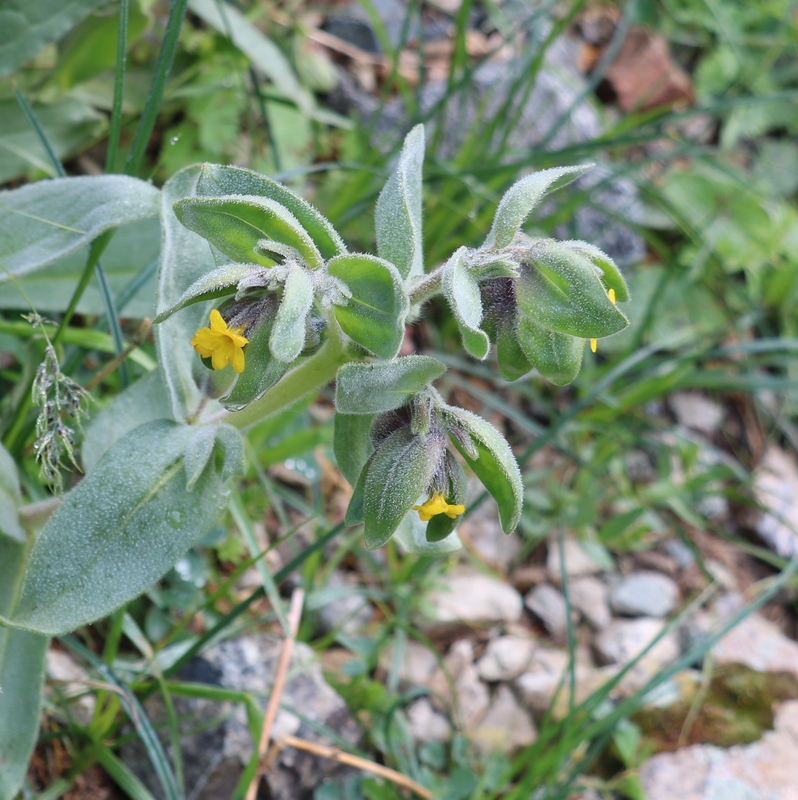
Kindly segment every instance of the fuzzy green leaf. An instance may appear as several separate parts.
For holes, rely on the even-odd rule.
[[[629,325],[628,320],[610,300],[593,264],[584,257],[553,241],[537,242],[532,251],[529,263],[524,265],[520,277],[516,282],[516,294],[519,312],[550,330],[582,338],[602,338],[621,331]]]
[[[584,349],[584,339],[553,331],[539,325],[530,317],[519,312],[517,327],[518,342],[526,357],[542,376],[554,384],[560,386],[570,383],[578,374],[581,366]]]
[[[396,168],[384,187],[377,201],[375,216],[375,223],[378,252],[381,257],[395,265],[404,280],[411,276],[422,275],[424,271],[422,233],[422,177],[425,141],[423,125],[417,125],[406,137]]]
[[[306,332],[306,318],[313,305],[314,291],[312,280],[304,268],[295,264],[290,267],[290,271],[284,287],[283,295],[269,341],[269,347],[273,356],[280,361],[290,364],[299,356],[305,344]]]
[[[429,486],[446,449],[446,439],[441,434],[415,435],[407,428],[400,428],[383,441],[375,453],[367,469],[363,493],[364,503],[364,535],[366,547],[371,550],[380,547],[390,539],[407,513]]]
[[[237,262],[248,263],[254,262],[263,266],[273,266],[277,261],[263,254],[259,246],[262,240],[273,240],[296,250],[311,269],[320,268],[323,262],[322,257],[308,233],[293,214],[281,204],[266,197],[235,195],[218,197],[192,197],[176,203],[174,207],[175,214],[186,227],[200,234],[223,253]]]
[[[189,440],[185,450],[184,461],[187,480],[186,487],[187,491],[191,491],[207,466],[216,448],[220,448],[223,454],[222,479],[243,474],[244,468],[244,445],[240,434],[233,426],[216,424],[197,427],[194,434]]]
[[[139,426],[114,445],[86,478],[64,498],[64,502],[39,535],[32,549],[19,601],[11,621],[17,626],[49,634],[62,634],[104,616],[133,599],[159,579],[214,524],[226,500],[222,482],[214,470],[206,470],[188,493],[182,455],[195,429],[163,420]]]
[[[241,195],[263,197],[276,202],[288,209],[312,238],[324,258],[329,259],[347,252],[345,244],[330,222],[313,206],[301,197],[283,185],[253,171],[239,167],[205,164],[202,168],[202,174],[198,187],[198,194],[208,196]]]
[[[463,409],[447,406],[444,410],[444,417],[450,418],[470,435],[479,453],[478,459],[472,458],[454,436],[452,440],[466,462],[497,502],[503,530],[509,534],[515,529],[520,518],[523,501],[523,486],[521,474],[514,456],[506,440],[492,425],[476,415]]]
[[[480,327],[482,321],[483,309],[478,281],[466,267],[463,260],[464,247],[455,252],[443,268],[442,287],[457,322],[465,349],[474,357],[484,361],[490,351],[490,338]]]
[[[405,404],[419,391],[445,372],[446,367],[435,359],[427,356],[409,356],[392,361],[370,364],[347,364],[341,367],[337,373],[335,402],[338,413],[351,414],[377,414],[393,410]]]
[[[517,182],[505,193],[497,209],[491,229],[483,247],[497,250],[509,246],[519,231],[522,225],[533,209],[547,193],[568,184],[590,169],[593,165],[573,166],[547,169],[528,175]]]
[[[597,247],[586,242],[580,241],[564,241],[559,243],[574,252],[587,258],[602,271],[602,280],[607,290],[614,289],[617,302],[627,302],[631,299],[627,284],[619,268],[609,256]]]
[[[516,319],[514,315],[512,317],[498,321],[496,334],[497,356],[500,372],[503,378],[508,381],[514,381],[529,373],[533,368],[533,364],[529,361],[520,345]]]
[[[13,538],[19,542],[23,542],[27,540],[26,534],[19,520],[17,509],[21,502],[21,495],[18,471],[14,460],[8,451],[0,443],[0,534]]]
[[[427,541],[427,534],[428,524],[421,521],[416,511],[411,510],[403,519],[395,533],[393,539],[405,553],[426,556],[439,556],[453,553],[462,549],[462,543],[456,531],[451,532],[448,537],[440,541],[434,542]]]
[[[336,317],[344,332],[356,342],[381,358],[392,359],[397,355],[404,335],[404,323],[408,308],[408,302],[399,273],[391,263],[372,256],[358,254],[340,256],[327,262],[329,274],[345,283],[352,293],[346,305],[335,306]]]
[[[336,460],[339,469],[347,481],[354,487],[357,483],[364,466],[374,450],[370,435],[371,427],[374,419],[374,415],[353,415],[339,413],[335,415],[333,447]]]

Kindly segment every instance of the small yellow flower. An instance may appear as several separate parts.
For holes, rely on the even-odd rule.
[[[211,357],[213,369],[220,370],[230,363],[238,374],[244,370],[245,362],[243,348],[249,341],[241,334],[245,326],[229,328],[218,310],[214,309],[210,314],[210,326],[199,329],[191,341],[192,347],[204,358]]]
[[[616,294],[614,289],[610,288],[608,291],[608,297],[612,304],[616,306]],[[595,353],[597,350],[597,338],[590,338],[590,344],[591,352]]]
[[[421,521],[429,521],[433,516],[444,513],[449,517],[453,519],[465,512],[465,506],[462,504],[453,505],[447,503],[442,493],[437,492],[433,492],[433,495],[426,502],[419,506],[413,506],[412,509],[418,511]]]

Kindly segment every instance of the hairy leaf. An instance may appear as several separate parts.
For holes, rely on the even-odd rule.
[[[496,332],[497,356],[500,372],[503,378],[508,381],[514,381],[524,376],[532,370],[533,365],[527,358],[519,342],[519,336],[516,315],[497,321]]]
[[[8,536],[20,542],[25,542],[27,538],[24,530],[19,520],[17,509],[21,502],[21,495],[18,471],[14,460],[2,444],[0,444],[0,535]]]
[[[370,364],[347,364],[338,369],[335,400],[337,412],[347,414],[377,414],[393,410],[405,404],[420,390],[444,373],[447,368],[436,359],[426,356],[409,356],[392,361]]]
[[[375,219],[378,252],[380,257],[394,264],[403,278],[420,275],[424,273],[422,231],[422,176],[425,142],[423,125],[417,125],[406,137],[396,168],[384,187],[377,201]]]
[[[544,378],[559,386],[566,385],[575,379],[581,367],[584,348],[584,339],[553,331],[538,325],[532,317],[519,312],[517,327],[518,342],[525,356]]]
[[[457,322],[465,349],[474,357],[484,361],[490,351],[490,341],[487,334],[480,328],[483,314],[483,309],[479,286],[477,280],[466,267],[463,261],[464,247],[453,254],[444,267],[442,283],[443,289]]]
[[[617,302],[626,302],[631,300],[627,284],[619,268],[610,257],[597,247],[586,242],[578,241],[562,241],[561,245],[589,259],[602,273],[602,280],[606,288],[614,290]]]
[[[347,304],[334,307],[336,317],[344,332],[356,342],[381,358],[392,359],[398,354],[404,334],[404,323],[408,308],[408,302],[399,273],[391,263],[372,256],[358,254],[340,256],[328,262],[328,273],[345,283],[351,292]]]
[[[306,318],[313,305],[314,290],[311,278],[303,267],[293,264],[285,284],[283,294],[269,341],[269,347],[273,356],[280,361],[290,364],[299,356],[305,344],[306,330]]]
[[[451,532],[446,538],[435,542],[427,541],[428,524],[421,521],[416,511],[411,510],[405,516],[399,525],[393,537],[396,542],[405,553],[426,556],[437,556],[450,554],[462,550],[462,543],[456,531]]]
[[[374,419],[374,415],[353,415],[339,413],[335,415],[333,447],[336,460],[339,469],[351,486],[356,486],[364,465],[374,450],[370,435],[371,427]]]

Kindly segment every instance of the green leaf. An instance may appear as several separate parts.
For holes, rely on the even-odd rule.
[[[16,276],[29,273],[88,244],[101,233],[111,228],[158,214],[160,192],[150,184],[135,178],[119,175],[59,178],[41,181],[8,191],[0,192],[0,263],[4,268],[0,273],[0,283],[8,279],[5,270]]]
[[[497,209],[492,226],[483,246],[484,248],[498,250],[509,246],[519,231],[522,225],[533,209],[547,193],[568,184],[593,167],[593,164],[580,166],[551,168],[526,176],[514,184],[504,195]]]
[[[108,449],[129,432],[145,423],[163,419],[169,419],[172,411],[169,396],[166,390],[161,369],[156,368],[133,384],[126,390],[119,394],[96,414],[92,416],[85,428],[85,435],[81,450],[83,470],[87,473],[92,471]]]
[[[214,470],[206,470],[189,493],[185,490],[186,476],[182,458],[194,428],[162,420],[137,427],[114,445],[86,478],[64,498],[64,502],[39,535],[32,550],[20,598],[12,622],[22,627],[50,634],[61,634],[104,616],[133,599],[159,579],[214,524],[226,500],[222,482]]]
[[[265,239],[287,245],[297,251],[310,268],[322,267],[323,260],[313,241],[294,215],[278,202],[266,198],[244,195],[221,197],[194,197],[176,203],[174,209],[177,216],[185,226],[203,236],[223,253],[238,262],[255,263],[272,267],[277,261],[263,254],[258,245]]]
[[[203,238],[184,227],[173,213],[172,206],[178,199],[195,196],[202,167],[192,166],[178,172],[164,184],[162,196],[162,241],[155,310],[159,314],[176,304],[188,288],[203,276],[214,269],[215,264],[207,243]],[[172,416],[177,420],[184,420],[196,410],[202,396],[197,383],[206,379],[207,374],[190,342],[196,331],[207,323],[207,307],[198,303],[155,327],[154,331],[157,349],[172,407]]]
[[[563,241],[559,243],[574,252],[587,258],[602,271],[602,280],[607,290],[614,289],[617,302],[627,302],[631,299],[627,284],[619,268],[610,257],[597,247],[586,242],[578,241]]]
[[[529,373],[533,369],[533,365],[527,358],[519,342],[516,315],[498,321],[496,334],[497,356],[500,372],[503,378],[508,381],[514,381]]]
[[[346,305],[335,306],[336,317],[343,331],[356,342],[381,358],[392,359],[398,354],[404,334],[404,324],[408,309],[408,302],[399,273],[391,263],[369,255],[354,254],[340,256],[329,261],[327,266],[329,274],[345,283],[352,293]]]
[[[376,236],[379,256],[395,265],[403,279],[424,274],[422,231],[422,177],[425,141],[423,125],[416,125],[405,138],[396,169],[385,185],[377,201],[375,217]]]
[[[221,424],[216,427],[216,443],[223,456],[221,474],[222,480],[243,475],[245,470],[244,442],[241,433],[231,425]]]
[[[352,526],[364,523],[365,513],[365,487],[369,468],[375,456],[374,452],[365,462],[356,482],[352,484],[354,488],[345,516],[345,525]]]
[[[21,787],[35,742],[40,718],[44,660],[49,638],[34,633],[0,626],[0,721],[0,798],[14,798]],[[0,536],[0,615],[7,616],[11,614],[24,570],[28,544]]]
[[[364,532],[365,544],[368,549],[375,549],[386,543],[394,533],[404,517],[422,494],[426,492],[446,450],[446,438],[436,431],[427,435],[415,435],[407,428],[400,428],[380,443],[366,471],[363,495],[364,501]]]
[[[515,529],[520,518],[523,501],[523,484],[521,474],[514,456],[506,440],[493,426],[478,416],[463,409],[447,406],[443,410],[444,418],[448,417],[469,434],[479,453],[478,458],[473,459],[454,436],[452,440],[466,462],[497,502],[503,530],[509,534]]]
[[[191,285],[174,305],[160,313],[153,319],[153,323],[158,324],[164,321],[177,311],[192,304],[230,295],[235,293],[238,282],[262,268],[252,264],[229,264],[218,268],[200,278]]]
[[[101,4],[101,0],[21,0],[5,3],[0,8],[0,76],[7,75],[34,57],[48,44],[58,39],[89,14],[93,8]]]
[[[219,401],[230,410],[240,410],[263,395],[283,377],[289,368],[290,364],[279,360],[272,355],[269,344],[275,324],[276,315],[271,297],[266,299],[263,312],[253,328],[246,334],[249,341],[245,348],[245,368],[229,391]]]
[[[436,359],[426,356],[407,356],[393,361],[370,364],[349,363],[341,367],[337,372],[335,402],[338,413],[351,414],[377,414],[393,410],[405,404],[419,391],[444,373],[447,368]]]
[[[399,525],[393,538],[403,551],[409,554],[427,556],[437,556],[450,554],[462,550],[462,543],[456,531],[451,532],[448,537],[440,541],[432,542],[427,540],[428,523],[421,522],[417,512],[411,510],[405,516]]]
[[[22,501],[18,472],[14,459],[1,443],[0,446],[0,535],[4,535],[23,543],[28,540],[24,529],[20,523],[17,510]]]
[[[308,233],[325,259],[346,253],[347,249],[342,239],[329,221],[313,206],[301,197],[283,185],[253,171],[239,167],[204,164],[202,168],[202,174],[198,188],[198,194],[208,196],[241,195],[263,197],[280,204],[290,211]]]
[[[221,473],[223,479],[244,474],[244,443],[238,430],[227,424],[210,424],[196,427],[194,434],[187,443],[184,458],[185,470],[187,479],[186,488],[190,492],[202,475],[216,449],[220,448],[223,458]]]
[[[189,5],[190,9],[219,32],[230,37],[232,41],[274,85],[278,92],[308,115],[313,115],[314,103],[312,95],[302,86],[291,65],[278,46],[264,35],[235,8],[228,4],[211,0],[190,0]]]
[[[336,413],[334,421],[334,430],[333,449],[338,467],[346,480],[354,487],[357,483],[366,462],[374,450],[370,435],[371,427],[374,419],[374,415],[355,415]]]
[[[292,264],[284,287],[283,294],[269,341],[269,347],[273,356],[280,361],[290,364],[299,356],[305,344],[306,332],[306,318],[313,305],[314,289],[312,281],[307,271],[300,265]]]
[[[526,357],[542,376],[557,386],[566,385],[575,379],[581,367],[584,348],[584,339],[553,331],[539,325],[530,317],[519,312],[517,326],[518,343]]]
[[[464,347],[473,357],[484,360],[490,351],[490,338],[480,327],[482,321],[483,309],[479,286],[476,279],[464,264],[463,255],[465,248],[459,248],[443,267],[442,287],[459,327]]]
[[[629,325],[628,320],[610,300],[593,264],[584,257],[555,242],[539,241],[532,249],[529,262],[523,265],[521,275],[515,285],[519,312],[545,328],[580,338],[602,338],[621,331]]]

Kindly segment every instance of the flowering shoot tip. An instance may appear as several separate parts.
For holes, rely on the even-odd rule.
[[[243,347],[248,343],[248,339],[241,334],[245,326],[230,328],[218,310],[214,309],[210,314],[210,327],[200,328],[191,340],[192,347],[204,358],[211,358],[213,370],[221,370],[230,363],[238,374],[244,370],[245,362]]]
[[[455,505],[447,503],[442,493],[433,491],[433,494],[426,502],[419,506],[413,506],[412,509],[418,511],[420,519],[424,522],[428,521],[438,514],[446,514],[449,518],[454,519],[465,512],[465,506],[462,504]]]

